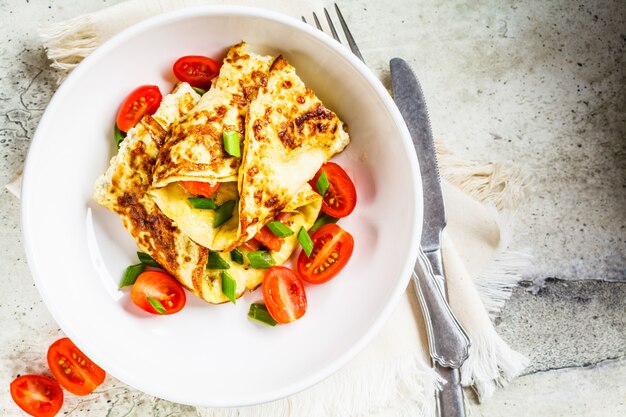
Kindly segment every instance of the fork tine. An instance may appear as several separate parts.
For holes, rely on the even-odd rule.
[[[322,27],[316,14],[313,11],[313,14],[314,20],[318,30],[323,31]]]
[[[335,2],[334,6],[341,25],[347,40],[349,46],[352,51],[360,60],[364,62],[364,60],[352,35],[348,27],[346,22],[341,13],[336,3]],[[317,18],[314,14],[315,19],[317,20]]]
[[[324,13],[331,31],[333,38],[339,42],[341,42],[338,35],[334,25],[328,12],[326,8],[324,8]]]

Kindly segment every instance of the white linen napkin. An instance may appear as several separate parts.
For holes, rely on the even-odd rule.
[[[507,226],[500,212],[514,207],[524,194],[524,178],[515,171],[496,164],[476,164],[457,157],[437,146],[441,175],[456,186],[444,181],[444,194],[448,223],[443,239],[443,259],[448,281],[450,304],[472,340],[469,358],[461,369],[462,383],[475,389],[480,399],[490,396],[494,390],[522,372],[528,361],[510,348],[497,334],[489,316],[497,315],[530,260],[528,254],[508,251]],[[252,407],[221,409],[197,408],[198,415],[216,417],[229,416],[272,417],[396,415],[435,416],[434,394],[440,383],[430,364],[423,320],[413,287],[410,285],[392,317],[372,343],[344,368],[314,387],[284,399]],[[53,67],[58,68],[63,76],[99,45],[118,32],[145,18],[181,7],[215,4],[233,4],[263,7],[299,18],[303,11],[321,11],[326,4],[321,1],[306,2],[283,0],[235,0],[231,1],[201,0],[131,0],[96,12],[53,24],[39,31]],[[19,172],[7,188],[18,196],[21,177]],[[105,384],[121,385],[110,377]]]

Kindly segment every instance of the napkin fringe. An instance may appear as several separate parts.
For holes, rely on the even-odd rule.
[[[410,354],[400,356],[391,360],[365,366],[353,370],[345,369],[335,374],[325,381],[295,395],[280,400],[251,407],[233,408],[198,408],[197,412],[200,417],[364,417],[384,412],[384,417],[435,417],[436,413],[434,401],[430,400],[441,385],[442,381],[435,371],[424,362],[421,351],[416,351]]]
[[[529,177],[520,169],[497,163],[484,163],[473,160],[463,159],[450,150],[441,140],[436,140],[435,145],[438,158],[439,168],[443,178],[480,201],[494,204],[498,210],[514,209],[527,198],[528,192]]]
[[[513,290],[523,278],[523,274],[530,269],[533,257],[529,248],[514,250],[508,248],[512,240],[510,210],[499,211],[491,204],[488,208],[491,212],[492,217],[497,221],[500,232],[500,241],[493,257],[485,269],[473,279],[484,306],[493,322],[498,315],[511,296]],[[505,191],[509,192],[511,188]]]
[[[483,327],[482,332],[472,332],[468,359],[464,363],[461,368],[461,385],[466,386],[471,386],[477,394],[478,401],[481,402],[491,397],[497,388],[505,386],[514,378],[522,373],[529,363],[528,358],[513,349],[502,339],[493,326]],[[511,233],[509,211],[500,212],[492,204],[489,208],[498,223],[500,231],[500,242],[494,256],[484,271],[475,277],[474,283],[485,309],[493,322],[511,296],[513,290],[523,278],[523,273],[527,271],[531,265],[532,257],[529,249],[519,250],[511,250],[509,246],[511,239]]]
[[[38,31],[45,49],[49,58],[53,61],[51,65],[54,68],[63,71],[65,75],[71,71],[101,43],[97,35],[93,20],[90,14],[86,14],[50,25]]]
[[[521,374],[530,362],[524,355],[510,348],[507,344],[491,326],[488,330],[472,338],[472,344],[469,350],[469,356],[461,368],[461,385],[466,386],[471,386],[478,396],[478,400],[482,401],[492,396],[496,389],[505,386],[515,377]]]

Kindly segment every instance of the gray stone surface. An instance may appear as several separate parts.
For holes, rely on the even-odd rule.
[[[497,391],[493,397],[479,406],[472,402],[468,405],[468,413],[470,417],[575,417],[618,417],[626,415],[626,386],[623,382],[626,378],[626,361],[606,361],[596,365],[582,368],[569,368],[523,376],[515,380],[505,389]]]
[[[339,2],[370,68],[388,85],[388,59],[400,55],[412,63],[428,99],[434,133],[463,157],[516,165],[525,171],[533,185],[532,194],[513,216],[514,248],[531,247],[537,259],[526,277],[541,283],[545,278],[626,280],[626,24],[626,7],[623,1],[542,1],[484,0],[476,2],[344,0]],[[498,322],[498,330],[514,347],[528,354],[532,361],[528,373],[497,393],[487,404],[471,407],[472,414],[482,416],[625,416],[623,381],[626,377],[626,360],[604,361],[625,355],[625,283],[547,281],[546,287],[535,294],[524,289],[516,290]],[[55,88],[56,74],[50,69],[35,31],[46,22],[57,21],[114,4],[120,0],[57,1],[0,0],[0,184],[6,184],[24,161],[33,132]],[[34,285],[24,258],[19,223],[19,202],[5,190],[0,192],[0,264],[3,274],[3,295],[0,299],[0,415],[21,415],[8,396],[8,381],[20,372],[46,372],[43,348],[62,334],[50,316]],[[170,415],[195,415],[192,409],[149,397],[114,381],[95,395],[82,399],[67,395],[64,411],[75,416]],[[578,367],[599,362],[597,367]]]
[[[568,367],[583,366],[600,362],[606,359],[626,356],[626,283],[595,281],[570,281],[550,280],[536,293],[523,289],[516,289],[513,296],[496,322],[499,334],[506,340],[529,357],[531,363],[525,373],[530,373]]]

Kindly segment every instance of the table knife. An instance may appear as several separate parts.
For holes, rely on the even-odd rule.
[[[441,255],[441,233],[446,224],[444,205],[431,129],[424,97],[418,81],[409,65],[402,58],[393,58],[390,62],[390,66],[394,99],[404,119],[410,133],[419,162],[423,186],[424,204],[424,221],[419,252],[412,279],[419,297],[425,321],[431,357],[438,373],[446,382],[438,394],[437,403],[440,417],[465,417],[463,394],[460,384],[459,368],[468,356],[469,338],[450,309],[447,303],[445,277]]]

